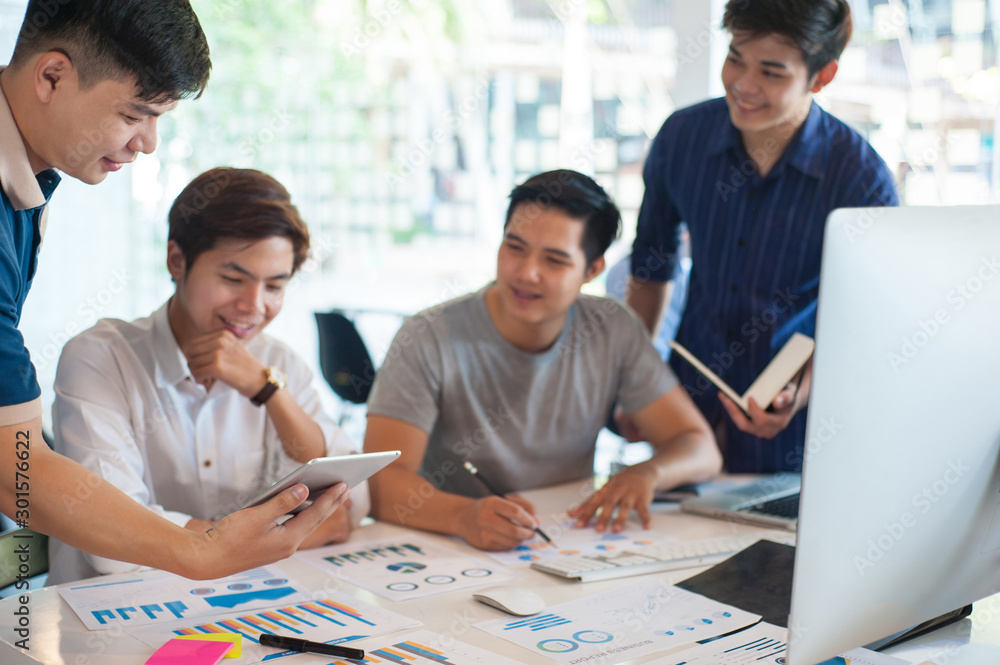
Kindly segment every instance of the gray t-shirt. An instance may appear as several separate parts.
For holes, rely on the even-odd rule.
[[[463,461],[472,461],[499,492],[520,491],[582,478],[592,474],[596,438],[616,401],[627,414],[643,409],[673,388],[677,380],[655,351],[641,322],[633,313],[615,300],[581,295],[569,311],[567,323],[553,347],[539,354],[522,351],[503,338],[495,327],[485,301],[486,288],[410,316],[398,332],[377,375],[367,413],[402,420],[430,434],[420,473],[441,490],[477,498],[488,493],[463,467]]]

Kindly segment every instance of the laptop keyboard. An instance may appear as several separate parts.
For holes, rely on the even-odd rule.
[[[800,494],[796,493],[788,496],[775,499],[742,509],[744,512],[748,512],[769,515],[792,519],[797,519],[799,510],[799,502]]]

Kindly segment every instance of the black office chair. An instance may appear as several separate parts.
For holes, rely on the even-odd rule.
[[[346,401],[356,404],[363,404],[367,401],[376,373],[376,369],[364,342],[352,321],[340,311],[335,310],[331,312],[315,314],[319,332],[319,357],[322,374],[337,396]]]

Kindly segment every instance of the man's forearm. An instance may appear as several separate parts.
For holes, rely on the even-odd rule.
[[[293,395],[286,390],[278,390],[266,403],[267,414],[273,423],[287,455],[296,461],[304,463],[312,459],[326,455],[326,444],[321,427],[306,414]]]
[[[41,419],[0,429],[0,508],[20,525],[43,533],[52,534],[73,547],[107,558],[176,571],[186,568],[185,557],[194,547],[191,533],[148,510],[96,474],[48,448],[41,436]]]
[[[661,446],[657,446],[653,457],[640,464],[655,470],[655,488],[659,490],[668,489],[681,485],[706,481],[717,475],[722,469],[722,458],[714,441],[703,432],[686,432],[675,437]]]
[[[644,323],[652,338],[657,336],[665,308],[671,296],[673,286],[673,282],[640,281],[629,275],[626,291],[626,302],[637,314]]]
[[[430,482],[418,474],[405,469],[394,469],[388,466],[369,480],[374,517],[379,520],[389,521],[410,527],[451,535],[460,535],[460,514],[473,504],[474,500],[439,490]]]

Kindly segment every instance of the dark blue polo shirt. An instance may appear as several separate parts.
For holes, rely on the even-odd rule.
[[[0,191],[1,210],[0,215],[0,378],[0,407],[22,404],[39,398],[40,390],[29,355],[18,327],[22,309],[36,269],[38,250],[41,240],[40,222],[44,206],[16,211],[6,192]],[[47,203],[60,180],[59,174],[50,169],[37,174],[36,179]]]
[[[761,179],[742,144],[740,132],[732,125],[725,99],[715,99],[674,112],[666,121],[652,144],[644,169],[645,193],[640,211],[632,257],[632,274],[640,279],[669,280],[677,260],[677,227],[683,220],[689,228],[693,263],[687,303],[676,339],[741,394],[795,331],[814,336],[823,233],[827,216],[836,208],[899,205],[893,177],[876,152],[860,135],[813,103],[806,121],[769,174]],[[711,425],[726,422],[725,468],[732,472],[766,472],[801,468],[807,410],[802,410],[775,440],[764,440],[739,431],[726,416],[714,387],[675,353],[669,362]]]

